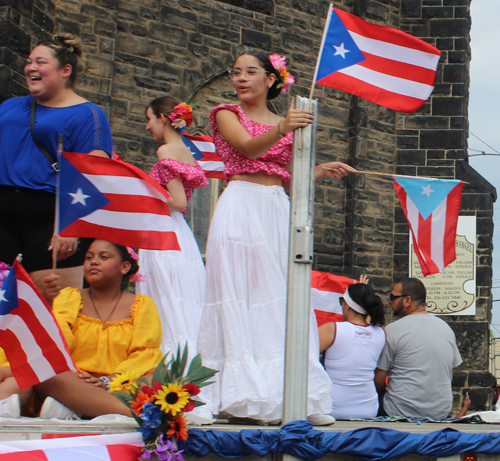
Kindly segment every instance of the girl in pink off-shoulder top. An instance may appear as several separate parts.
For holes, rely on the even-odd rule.
[[[219,370],[213,385],[203,388],[201,397],[212,412],[269,421],[282,419],[288,242],[290,205],[282,184],[290,181],[289,165],[292,157],[293,130],[311,124],[315,118],[310,111],[290,107],[285,119],[273,113],[267,108],[267,101],[276,97],[286,88],[292,79],[285,68],[284,57],[251,51],[238,56],[230,73],[234,87],[241,101],[240,105],[222,104],[211,111],[210,119],[216,148],[225,163],[225,174],[229,183],[219,200],[211,222],[207,245],[207,285],[206,300],[198,340],[198,349],[205,365]],[[327,415],[331,410],[329,378],[318,360],[319,351],[317,329],[312,322],[309,362],[308,414],[315,423],[331,424],[335,419]],[[327,164],[335,171],[324,170],[320,165],[316,170],[316,180],[327,175],[338,179],[354,169],[338,161]]]
[[[209,184],[204,173],[182,140],[180,128],[189,125],[192,119],[190,106],[175,98],[167,96],[153,100],[145,112],[148,120],[147,130],[151,132],[155,141],[164,142],[157,151],[158,161],[153,167],[150,174],[159,184],[166,188],[170,195],[168,203],[181,251],[140,250],[141,266],[143,270],[144,280],[137,283],[138,292],[150,296],[157,305],[163,329],[163,340],[161,348],[165,352],[176,352],[179,344],[182,350],[187,342],[189,351],[189,360],[196,355],[198,331],[205,297],[205,269],[196,240],[183,215],[194,190]]]

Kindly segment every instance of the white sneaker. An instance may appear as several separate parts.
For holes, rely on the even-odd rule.
[[[190,412],[185,413],[186,421],[187,419],[187,424],[193,426],[197,426],[213,424],[214,420],[213,414],[209,409],[204,406],[199,406],[194,409]]]
[[[53,398],[51,397],[47,397],[44,402],[41,409],[40,414],[40,418],[44,419],[48,419],[53,418],[67,420],[77,420],[81,419],[77,414]]]
[[[336,421],[334,417],[330,415],[322,414],[318,414],[316,415],[311,415],[307,418],[310,423],[314,426],[325,426],[334,424]]]
[[[21,412],[19,394],[12,394],[10,397],[2,400],[0,400],[0,417],[9,418],[19,418]]]

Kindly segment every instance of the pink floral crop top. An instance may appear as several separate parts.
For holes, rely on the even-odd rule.
[[[171,181],[177,177],[181,178],[183,185],[188,203],[191,198],[194,189],[203,187],[209,184],[204,172],[196,160],[194,165],[190,165],[176,160],[167,158],[159,160],[152,168],[150,172],[151,177],[164,187]]]
[[[268,131],[275,127],[258,123],[251,120],[238,105],[230,104],[221,104],[213,109],[210,114],[210,122],[213,132],[213,138],[217,151],[224,163],[224,171],[226,179],[231,175],[246,173],[256,173],[260,171],[264,171],[270,174],[276,174],[280,176],[285,183],[291,180],[290,174],[284,167],[290,163],[292,156],[293,131],[289,133],[283,139],[276,144],[268,151],[257,159],[250,159],[245,156],[232,147],[228,142],[221,138],[216,123],[216,113],[220,110],[230,110],[238,115],[242,125],[251,137],[255,137]]]

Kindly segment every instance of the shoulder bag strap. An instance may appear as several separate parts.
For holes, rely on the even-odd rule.
[[[31,108],[31,112],[30,129],[32,137],[36,145],[43,154],[44,154],[51,164],[52,168],[57,172],[59,171],[59,166],[57,162],[52,155],[48,152],[44,146],[42,146],[36,138],[34,132],[34,126],[36,110],[36,100],[34,97]]]

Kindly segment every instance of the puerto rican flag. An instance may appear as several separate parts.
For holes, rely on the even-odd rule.
[[[0,289],[0,345],[4,350],[9,361],[12,372],[20,388],[24,389],[45,381],[62,372],[76,369],[63,336],[50,308],[20,263],[16,260]]]
[[[0,461],[64,461],[68,460],[75,461],[136,461],[141,453],[141,449],[144,445],[140,432],[133,433],[85,436],[59,438],[40,440],[26,440],[0,443]]]
[[[135,248],[159,250],[180,250],[173,224],[167,204],[168,192],[143,171],[125,162],[76,153],[62,153],[60,157],[60,173],[58,177],[58,210],[56,224],[57,232],[64,237],[103,238],[118,244]]]
[[[456,233],[461,201],[463,182],[458,180],[450,180],[401,176],[394,176],[394,182],[397,194],[411,230],[414,248],[424,276],[428,276],[443,271],[445,267],[456,259]]]
[[[330,6],[313,82],[317,84],[342,90],[356,95],[380,105],[402,112],[411,113],[420,108],[433,92],[436,72],[441,53],[436,47],[397,29],[367,22],[356,16]]]
[[[318,327],[328,322],[338,322],[343,321],[342,309],[338,299],[343,296],[348,287],[357,281],[351,278],[340,276],[325,272],[316,271],[312,270],[311,293],[311,306],[315,311]]]
[[[198,162],[208,178],[225,179],[224,172],[224,164],[221,158],[216,152],[215,144],[213,143],[213,139],[209,136],[194,136],[183,133],[182,137],[184,142],[191,151],[194,157]]]

